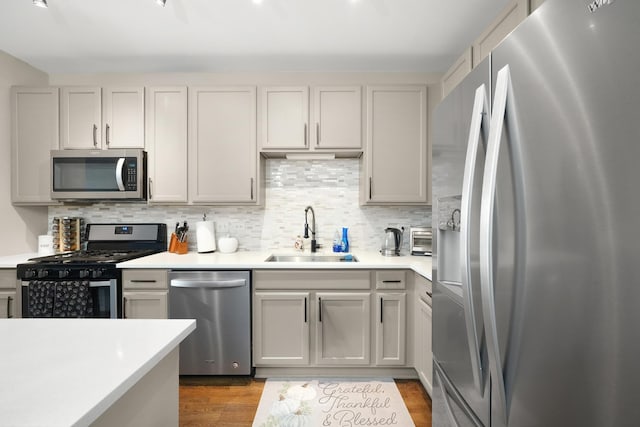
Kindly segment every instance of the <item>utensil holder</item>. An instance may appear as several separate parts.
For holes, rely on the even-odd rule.
[[[179,254],[184,254],[188,253],[188,242],[186,239],[182,242],[178,239],[175,233],[172,233],[171,236],[169,246],[169,252]]]

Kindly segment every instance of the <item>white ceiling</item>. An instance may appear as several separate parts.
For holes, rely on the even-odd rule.
[[[164,9],[153,0],[48,0],[49,9],[34,7],[31,0],[0,0],[0,49],[48,73],[139,72],[272,71],[415,71],[444,72],[505,6],[509,0],[264,0],[259,6],[251,0],[168,0]]]

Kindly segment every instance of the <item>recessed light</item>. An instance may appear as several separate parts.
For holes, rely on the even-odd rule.
[[[252,0],[253,3],[257,5],[262,4],[263,2],[263,0]]]
[[[156,0],[156,3],[161,6],[164,7],[165,7],[166,3],[166,0]]]
[[[47,1],[45,0],[34,0],[32,1],[33,5],[43,8],[48,8]]]

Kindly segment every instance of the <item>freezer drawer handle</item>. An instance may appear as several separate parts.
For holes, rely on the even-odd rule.
[[[246,279],[224,280],[188,280],[172,279],[171,282],[171,287],[188,288],[210,288],[214,289],[225,288],[230,288],[241,287],[246,285]]]
[[[460,425],[454,414],[450,401],[454,399],[461,407],[465,406],[461,403],[464,402],[463,397],[459,395],[457,391],[453,385],[442,371],[442,368],[436,363],[434,363],[433,368],[435,379],[440,385],[441,395],[445,403],[446,411],[452,426],[457,427]],[[482,424],[472,412],[465,411],[471,422],[478,427],[482,427]]]
[[[503,417],[503,422],[507,425],[510,400],[506,391],[502,357],[498,337],[494,290],[495,283],[493,267],[494,263],[494,234],[496,189],[499,155],[506,115],[509,129],[511,154],[508,158],[512,161],[514,206],[515,226],[515,271],[514,289],[519,288],[523,280],[523,263],[526,234],[524,228],[526,221],[524,210],[522,167],[519,163],[520,155],[518,123],[513,101],[513,92],[510,75],[510,69],[508,64],[498,72],[494,100],[483,180],[481,208],[480,213],[480,271],[483,312],[491,377],[496,387],[497,412]]]
[[[473,295],[474,287],[471,271],[471,233],[478,233],[478,230],[473,230],[471,225],[472,207],[477,204],[474,190],[478,172],[477,167],[482,159],[478,159],[481,138],[486,135],[488,127],[488,99],[485,85],[483,84],[476,89],[470,128],[469,132],[466,159],[464,167],[460,217],[461,247],[461,268],[462,272],[461,281],[463,292],[463,304],[473,379],[477,391],[483,396],[483,374],[480,352],[479,338],[480,332],[476,323],[476,319]]]

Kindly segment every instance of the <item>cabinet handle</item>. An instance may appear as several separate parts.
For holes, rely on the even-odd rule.
[[[304,146],[306,147],[308,143],[307,138],[307,123],[305,123],[304,126]]]
[[[13,314],[11,312],[13,297],[9,296],[8,295],[7,302],[7,318],[13,318]]]
[[[369,177],[369,200],[373,199],[372,198],[372,177]]]
[[[152,192],[152,178],[149,178],[148,193],[149,191],[149,200],[153,199]]]
[[[110,143],[110,127],[107,123],[106,125],[106,145],[108,146]]]
[[[156,283],[157,281],[153,279],[133,279],[129,281],[132,283]]]
[[[428,297],[431,298],[432,298],[432,293],[431,293],[427,291],[425,292]]]
[[[383,297],[380,297],[380,323],[383,323]]]
[[[318,299],[319,315],[318,313],[319,318],[319,322],[322,322],[322,301],[320,297]]]
[[[400,280],[383,280],[382,283],[402,283],[402,281]]]
[[[304,322],[307,323],[307,297],[305,297],[304,300]]]
[[[254,199],[254,177],[250,178],[250,200],[253,201]]]
[[[126,308],[127,298],[125,297],[123,297],[123,305],[122,309],[123,313],[123,319],[125,319],[127,318],[126,313]]]
[[[94,147],[97,147],[97,125],[94,124],[93,127],[93,143]]]
[[[319,146],[320,144],[320,132],[319,123],[316,123],[316,145]]]

